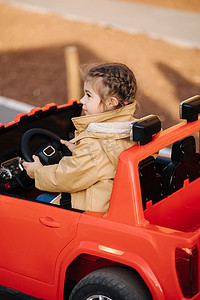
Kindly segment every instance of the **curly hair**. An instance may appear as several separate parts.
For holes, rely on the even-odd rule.
[[[137,89],[137,84],[136,79],[133,73],[125,64],[119,63],[107,63],[94,66],[87,71],[82,72],[83,81],[91,83],[94,89],[98,94],[102,102],[105,103],[106,99],[112,96],[116,97],[119,102],[119,104],[116,108],[135,102],[135,100]]]

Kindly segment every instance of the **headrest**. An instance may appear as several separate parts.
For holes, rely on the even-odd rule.
[[[156,176],[156,171],[155,160],[153,156],[150,156],[140,162],[139,165],[139,170],[140,178],[141,182],[145,183],[145,182],[155,178]]]
[[[193,136],[189,136],[187,137],[182,139],[174,143],[172,149],[172,153],[171,158],[172,162],[182,163],[184,161],[189,159],[195,154],[196,148],[195,144],[195,140]]]

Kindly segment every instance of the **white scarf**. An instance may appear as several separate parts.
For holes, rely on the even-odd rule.
[[[115,134],[120,133],[129,133],[130,135],[131,127],[131,123],[134,123],[136,120],[129,122],[112,122],[94,123],[90,123],[87,128],[86,131],[90,132],[101,133]]]

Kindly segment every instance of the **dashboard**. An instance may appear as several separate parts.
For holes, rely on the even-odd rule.
[[[25,169],[22,167],[23,159],[19,156],[15,157],[5,161],[0,164],[0,191],[9,193],[13,194],[14,193],[18,194],[23,193],[33,187],[33,180],[27,176]]]
[[[13,158],[1,163],[0,168],[0,180],[3,181],[11,179],[17,175],[19,175],[24,169],[22,165],[23,159],[20,157],[16,157],[14,158]]]

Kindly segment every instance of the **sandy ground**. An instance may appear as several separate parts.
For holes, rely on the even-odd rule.
[[[178,47],[159,39],[153,39],[144,35],[134,35],[118,31],[108,27],[107,28],[96,25],[67,20],[55,15],[47,15],[23,10],[1,3],[0,8],[0,95],[15,99],[36,106],[42,106],[47,103],[54,102],[58,104],[62,104],[68,101],[66,70],[64,55],[64,48],[73,45],[79,49],[80,64],[110,61],[122,62],[128,65],[135,73],[139,88],[137,99],[139,104],[136,117],[140,117],[151,113],[158,114],[161,118],[164,128],[179,122],[179,102],[200,93],[200,49],[191,49]],[[189,1],[185,0],[165,1],[165,5],[169,3],[173,4],[182,3],[181,9],[195,11],[200,10],[199,0]],[[137,2],[148,3],[160,5],[161,0],[138,0]],[[180,8],[178,4],[175,8]]]

